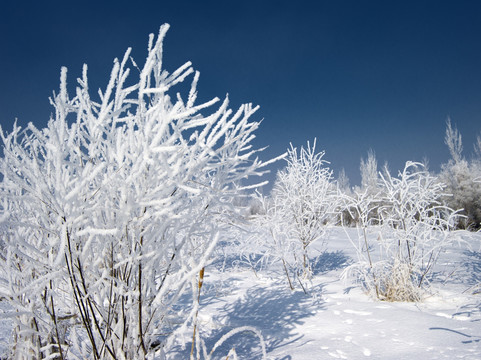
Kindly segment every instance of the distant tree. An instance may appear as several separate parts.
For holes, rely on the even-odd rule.
[[[343,193],[349,194],[351,191],[350,181],[349,178],[346,173],[344,168],[342,168],[339,172],[337,179],[337,183],[339,190]]]
[[[462,161],[463,159],[462,153],[463,149],[462,142],[462,137],[457,128],[456,127],[452,127],[450,118],[448,118],[446,122],[445,144],[447,145],[453,162],[458,163]]]
[[[480,163],[481,161],[481,136],[478,135],[476,139],[476,143],[474,145],[474,151],[476,158],[476,162]]]
[[[344,206],[342,222],[346,226],[354,226],[362,220],[359,217],[359,209],[354,208],[350,209],[346,208],[352,201],[351,196],[355,199],[356,206],[369,206],[369,209],[363,209],[364,213],[370,217],[370,223],[374,224],[378,221],[377,210],[379,208],[382,201],[381,196],[380,177],[377,160],[374,152],[371,148],[368,152],[366,160],[361,157],[360,164],[361,186],[355,186],[351,195],[343,191],[343,195],[347,196],[348,201],[344,201]],[[386,162],[384,171],[388,171],[387,164]]]
[[[476,157],[469,161],[462,156],[462,137],[456,127],[453,128],[448,118],[446,130],[445,142],[449,149],[452,158],[445,164],[443,164],[440,175],[441,181],[447,185],[446,192],[449,195],[444,198],[445,203],[451,208],[456,209],[462,209],[462,214],[466,216],[461,218],[458,227],[470,229],[479,229],[481,226],[481,184],[479,180],[481,177],[481,164]],[[478,142],[474,145],[475,153],[479,153],[479,148],[481,141],[478,136]]]
[[[366,159],[362,158],[360,163],[361,183],[361,191],[367,190],[372,193],[375,192],[378,186],[378,181],[379,177],[378,172],[378,165],[376,157],[374,152],[371,148],[368,152]]]
[[[481,172],[479,167],[474,162],[470,163],[463,159],[457,163],[451,162],[442,166],[441,177],[442,181],[447,184],[446,193],[449,195],[444,198],[445,203],[453,209],[460,209],[462,214],[466,216],[459,219],[458,227],[468,229],[478,230],[481,226],[481,184],[479,181],[481,178]]]

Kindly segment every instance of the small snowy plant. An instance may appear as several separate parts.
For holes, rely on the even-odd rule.
[[[238,190],[232,185],[249,176],[261,174],[261,166],[250,143],[259,124],[248,120],[257,109],[248,104],[233,112],[228,108],[227,98],[213,111],[209,110],[219,99],[196,105],[198,75],[188,62],[170,74],[162,68],[162,43],[169,25],[163,25],[157,38],[150,36],[146,63],[139,71],[137,80],[129,82],[130,48],[121,61],[115,60],[108,84],[97,100],[91,99],[86,65],[72,97],[67,91],[67,70],[62,68],[59,93],[51,99],[56,112],[44,130],[30,124],[23,131],[16,124],[10,133],[0,131],[5,154],[0,160],[0,223],[3,252],[0,258],[0,296],[10,304],[15,323],[10,356],[25,359],[62,358],[121,359],[146,359],[161,354],[194,318],[196,304],[179,309],[179,299],[191,285],[195,295],[195,278],[206,265],[224,226],[235,216],[232,200]],[[185,99],[171,88],[192,76],[190,91]]]
[[[325,152],[316,152],[316,140],[313,145],[307,144],[307,148],[301,147],[300,152],[291,145],[286,157],[287,167],[279,172],[271,194],[271,202],[266,202],[265,219],[275,246],[273,251],[282,261],[288,277],[290,272],[300,280],[310,279],[312,270],[309,249],[314,242],[324,241],[328,227],[336,217],[337,205],[337,195],[332,176],[332,171],[327,166],[328,162],[323,159]],[[292,287],[291,279],[289,281]]]
[[[420,301],[423,289],[429,282],[429,276],[441,252],[453,239],[451,232],[458,214],[451,209],[441,205],[440,200],[443,195],[444,185],[422,168],[422,163],[407,162],[399,177],[392,177],[388,172],[380,177],[383,196],[381,207],[377,211],[379,218],[375,220],[381,225],[376,228],[377,237],[369,236],[368,226],[371,220],[369,212],[373,199],[369,196],[361,196],[350,204],[350,209],[357,209],[359,236],[360,240],[357,246],[360,261],[348,268],[348,272],[355,272],[369,291],[374,292],[378,299],[392,301]]]

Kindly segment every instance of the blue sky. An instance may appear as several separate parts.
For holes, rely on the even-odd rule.
[[[5,130],[11,130],[15,117],[22,126],[31,121],[40,127],[45,126],[52,110],[47,98],[58,89],[60,66],[69,68],[70,91],[84,63],[88,63],[91,88],[105,87],[113,59],[122,56],[127,47],[133,47],[133,56],[140,64],[145,57],[148,34],[157,32],[162,23],[171,24],[164,46],[166,70],[173,71],[189,59],[200,73],[199,94],[202,101],[229,94],[233,108],[247,101],[260,105],[256,120],[264,119],[255,143],[258,147],[270,145],[263,157],[267,159],[285,151],[291,142],[298,147],[317,137],[319,151],[324,149],[334,171],[344,168],[354,184],[359,182],[359,160],[372,147],[381,165],[387,160],[393,172],[402,167],[405,161],[428,158],[433,171],[448,160],[449,154],[443,142],[446,117],[450,116],[463,135],[466,156],[470,156],[474,140],[481,130],[481,2],[473,1],[249,1],[74,1],[11,1],[0,4],[0,122]]]

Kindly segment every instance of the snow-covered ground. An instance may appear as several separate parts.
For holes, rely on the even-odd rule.
[[[325,252],[320,253],[316,263],[314,280],[306,295],[300,286],[294,291],[290,290],[281,269],[265,269],[257,272],[239,263],[226,242],[222,253],[229,254],[224,262],[220,260],[206,269],[206,277],[200,300],[199,330],[209,350],[223,334],[237,327],[252,326],[260,330],[265,340],[268,358],[282,360],[307,359],[462,359],[481,359],[481,293],[476,294],[476,285],[481,283],[481,234],[462,233],[466,242],[448,249],[439,260],[435,279],[432,283],[432,292],[421,303],[397,303],[376,301],[364,293],[362,289],[351,280],[342,280],[341,275],[346,266],[356,259],[356,254],[342,229],[335,229],[331,234]],[[262,357],[258,339],[252,333],[244,332],[233,337],[216,350],[217,358],[224,359],[233,346],[240,359],[257,359]],[[185,334],[188,343],[184,351],[180,346],[176,354],[168,354],[174,359],[186,359],[190,351],[190,334]]]
[[[273,266],[255,271],[237,256],[238,248],[228,239],[220,244],[215,261],[206,268],[205,279],[200,299],[198,330],[209,351],[225,333],[238,327],[251,326],[259,330],[264,338],[268,359],[286,360],[303,359],[422,359],[481,359],[481,292],[478,286],[481,282],[481,234],[461,233],[466,242],[449,248],[439,260],[431,293],[421,303],[393,303],[376,301],[367,295],[352,279],[342,280],[341,275],[346,266],[356,260],[356,253],[343,230],[338,228],[333,230],[325,247],[320,248],[314,269],[314,277],[306,295],[300,286],[292,292],[280,267]],[[262,355],[259,339],[251,332],[244,331],[224,342],[214,353],[215,359],[225,359],[230,349],[234,347],[239,359],[260,359]],[[166,355],[168,359],[189,359],[192,332],[186,332],[184,348],[179,337],[179,345]],[[3,345],[12,332],[10,322],[3,322],[0,328],[0,335]]]

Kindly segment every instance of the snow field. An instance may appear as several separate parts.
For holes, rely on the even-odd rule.
[[[234,259],[235,246],[223,244],[222,255],[230,259],[231,264],[219,261],[206,268],[205,287],[201,295],[199,317],[199,329],[208,349],[225,333],[237,327],[249,325],[261,330],[266,344],[268,359],[284,360],[307,359],[479,359],[481,352],[481,296],[466,291],[481,275],[470,270],[481,265],[479,258],[480,252],[481,235],[462,234],[467,242],[460,247],[454,247],[445,252],[439,262],[437,276],[432,282],[432,293],[425,296],[422,303],[395,303],[378,301],[364,293],[361,287],[350,279],[342,280],[341,276],[346,265],[355,259],[355,252],[342,229],[336,228],[331,233],[326,250],[318,256],[325,264],[318,262],[307,296],[298,285],[295,291],[290,290],[281,268],[274,266],[255,272],[243,263]],[[231,348],[235,348],[239,359],[261,359],[259,341],[250,334],[246,333],[233,337],[216,351],[214,358],[223,360]],[[184,350],[179,344],[175,352],[168,355],[168,359],[185,359],[191,349],[188,343]],[[187,340],[191,334],[184,334]]]

